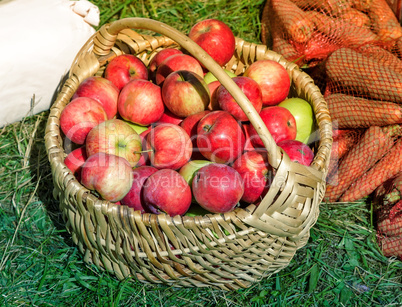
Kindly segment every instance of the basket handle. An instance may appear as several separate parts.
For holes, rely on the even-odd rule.
[[[155,20],[144,18],[134,18],[126,18],[118,20],[108,25],[104,25],[106,32],[101,29],[99,32],[100,37],[97,41],[108,41],[108,46],[112,46],[112,41],[116,39],[119,32],[126,29],[139,29],[150,30],[165,36],[173,40],[186,50],[208,69],[214,75],[233,97],[245,113],[256,130],[268,152],[268,162],[276,169],[280,162],[279,156],[280,152],[273,138],[259,115],[240,88],[236,84],[226,73],[221,66],[217,63],[197,44],[187,36],[179,31],[161,22]]]

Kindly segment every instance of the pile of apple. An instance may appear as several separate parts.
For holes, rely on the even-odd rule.
[[[151,59],[148,67],[136,56],[129,54],[118,55],[106,65],[103,76],[89,77],[82,82],[60,115],[60,126],[66,140],[74,145],[63,161],[81,184],[103,199],[138,210],[157,214],[164,212],[171,216],[188,214],[192,211],[218,213],[229,212],[237,206],[253,203],[257,205],[267,192],[275,172],[268,162],[266,150],[260,138],[244,113],[231,95],[201,63],[184,50],[168,48],[160,51]],[[308,102],[299,98],[288,98],[291,82],[286,69],[277,62],[269,60],[259,60],[250,65],[240,77],[227,70],[226,72],[245,94],[266,125],[277,145],[285,151],[293,161],[309,166],[314,155],[307,142],[314,129],[314,118],[312,108]],[[195,24],[187,35],[200,46],[222,67],[231,59],[235,51],[235,38],[230,28],[220,20],[208,19]]]

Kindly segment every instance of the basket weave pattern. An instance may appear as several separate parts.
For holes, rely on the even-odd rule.
[[[77,55],[71,68],[70,73],[50,111],[45,139],[54,182],[54,196],[59,200],[64,219],[74,242],[84,255],[84,260],[112,273],[121,279],[133,276],[139,280],[152,283],[162,283],[186,287],[212,287],[226,290],[250,287],[252,283],[279,271],[288,265],[297,250],[305,245],[309,237],[309,231],[316,221],[319,213],[319,205],[325,193],[325,181],[332,141],[332,128],[328,110],[322,95],[310,77],[280,55],[268,50],[266,46],[249,43],[237,37],[235,55],[225,67],[240,76],[250,64],[260,59],[270,59],[278,62],[286,68],[292,80],[291,96],[304,98],[311,103],[315,112],[318,129],[314,161],[310,167],[291,162],[278,148],[267,131],[260,127],[261,118],[247,108],[251,105],[241,97],[237,98],[237,89],[233,89],[233,95],[249,116],[251,123],[259,130],[269,153],[269,161],[276,171],[270,190],[258,206],[250,205],[244,209],[238,208],[226,214],[211,214],[196,217],[143,214],[125,206],[121,206],[99,199],[77,181],[63,162],[66,155],[66,144],[59,127],[60,113],[69,101],[80,83],[87,77],[102,74],[107,63],[117,55],[127,53],[135,54],[147,65],[156,53],[165,48],[184,48],[195,56],[218,77],[222,84],[231,85],[225,72],[201,52],[183,35],[163,24],[150,20],[135,18],[129,18],[104,26],[85,44]],[[162,36],[142,35],[132,29],[143,28],[157,32]]]

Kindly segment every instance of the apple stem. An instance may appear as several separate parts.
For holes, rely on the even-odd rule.
[[[148,150],[140,151],[134,151],[135,154],[141,153],[140,154],[142,153],[154,151],[151,149]]]
[[[207,132],[209,132],[212,126],[210,125],[205,125],[204,127],[203,125],[203,130]]]

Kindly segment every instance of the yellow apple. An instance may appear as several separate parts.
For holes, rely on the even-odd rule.
[[[315,127],[314,114],[313,110],[309,102],[303,99],[294,97],[296,98],[290,98],[286,99],[278,105],[284,107],[290,111],[295,118],[296,122],[297,133],[295,139],[302,142],[306,144],[309,142],[310,135],[314,132]]]

